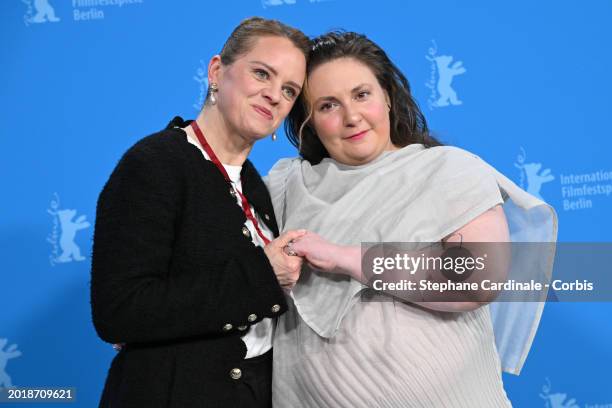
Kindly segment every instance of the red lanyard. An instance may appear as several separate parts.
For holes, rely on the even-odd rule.
[[[227,182],[231,185],[231,180],[226,170],[215,154],[195,120],[190,124],[196,135],[201,146],[222,174]],[[252,222],[258,234],[262,239],[266,245],[271,241],[264,236],[245,196],[237,189],[233,189],[239,194],[242,204],[242,208],[246,217]]]

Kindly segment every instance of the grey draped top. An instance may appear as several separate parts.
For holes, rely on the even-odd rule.
[[[363,242],[437,242],[494,206],[502,203],[510,227],[511,241],[554,242],[557,234],[557,220],[553,208],[524,191],[477,156],[462,149],[447,146],[426,148],[418,143],[397,150],[385,152],[372,162],[359,166],[348,166],[329,158],[314,166],[299,158],[279,160],[265,179],[270,191],[280,231],[306,228],[337,244],[358,245]],[[305,323],[322,338],[333,337],[347,313],[358,300],[364,285],[346,276],[319,272],[305,267],[291,295],[298,313]],[[491,310],[497,346],[504,371],[518,374],[527,356],[542,314],[544,298],[536,302],[522,303],[492,303]],[[554,246],[544,259],[523,259],[512,268],[538,268],[537,273],[551,276]]]

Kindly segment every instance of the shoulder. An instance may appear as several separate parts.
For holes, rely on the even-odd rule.
[[[263,179],[268,188],[272,194],[273,190],[284,189],[287,179],[292,172],[301,168],[302,159],[298,157],[292,158],[284,158],[277,161],[272,167],[268,173]]]
[[[436,156],[450,164],[469,163],[475,164],[482,162],[481,158],[477,155],[471,152],[458,147],[452,146],[435,146],[424,150],[431,154]]]
[[[187,167],[190,160],[199,157],[196,155],[194,156],[182,130],[170,128],[149,135],[141,139],[134,144],[123,154],[115,168],[113,174],[117,173],[123,175],[137,173],[147,173],[151,175],[166,174],[165,178],[184,173],[185,168]]]
[[[426,180],[429,185],[439,186],[441,188],[451,188],[455,184],[463,184],[468,183],[471,185],[482,183],[490,184],[495,178],[495,170],[477,155],[469,151],[458,147],[450,146],[436,146],[434,147],[424,148],[413,154],[406,155],[402,161],[402,167],[407,173],[416,176],[422,176],[422,180]]]
[[[272,177],[274,178],[280,177],[285,178],[290,172],[300,168],[303,161],[304,160],[298,157],[291,158],[284,158],[277,161],[272,167],[269,172],[267,177]]]
[[[165,129],[161,131],[154,133],[143,138],[138,141],[127,150],[123,157],[123,160],[145,160],[153,158],[158,159],[163,159],[166,161],[179,159],[182,153],[186,140],[180,140],[184,138],[184,133],[178,129]]]
[[[166,129],[140,139],[125,152],[118,162],[104,187],[103,191],[118,189],[122,191],[129,189],[140,189],[146,186],[157,186],[156,191],[165,187],[176,189],[182,185],[188,156],[185,151],[185,147],[181,146],[181,131],[177,129]]]
[[[446,174],[474,174],[478,173],[483,175],[491,173],[491,169],[489,165],[477,155],[471,152],[458,147],[450,146],[438,146],[428,148],[423,150],[423,154],[430,159],[432,167],[435,167],[439,173]]]

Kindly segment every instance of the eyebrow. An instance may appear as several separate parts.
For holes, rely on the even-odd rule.
[[[370,85],[366,83],[362,83],[352,88],[350,92],[351,94],[356,92],[360,89],[364,87]],[[337,98],[333,96],[324,96],[319,98],[314,102],[317,103],[322,100],[336,100]]]
[[[248,61],[251,63],[258,64],[263,66],[270,71],[273,75],[278,76],[278,72],[274,68],[267,64],[261,61]],[[301,92],[302,88],[298,84],[293,81],[287,81],[288,84],[293,86],[298,89],[298,92]]]

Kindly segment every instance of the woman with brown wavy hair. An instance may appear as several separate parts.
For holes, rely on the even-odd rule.
[[[515,342],[516,348],[505,354],[519,359],[501,367],[488,304],[496,294],[490,292],[456,293],[458,298],[442,298],[434,291],[416,291],[417,298],[392,290],[372,290],[367,276],[362,273],[360,242],[395,242],[435,244],[434,252],[453,245],[478,250],[472,243],[485,242],[502,243],[488,248],[490,256],[500,261],[486,266],[484,273],[460,277],[468,283],[486,277],[502,280],[508,270],[507,246],[510,236],[507,218],[547,231],[550,237],[557,236],[554,212],[542,202],[524,192],[475,155],[458,148],[443,146],[429,135],[426,122],[411,94],[408,81],[380,47],[363,35],[349,32],[330,32],[314,39],[307,68],[306,89],[288,117],[286,131],[302,158],[280,160],[269,173],[267,181],[281,231],[304,227],[310,231],[289,245],[289,253],[304,257],[308,263],[291,293],[288,312],[280,318],[274,339],[273,400],[277,407],[509,407],[510,403],[503,388],[501,369],[520,370],[538,324],[539,314],[522,329],[526,337]],[[427,280],[439,282],[448,279],[438,271],[425,271]],[[534,212],[541,212],[542,218],[534,217]]]

